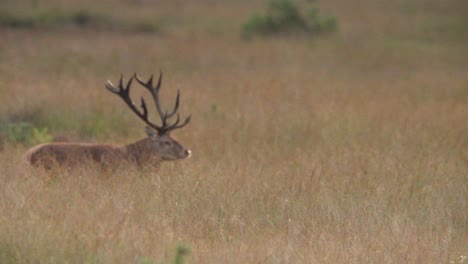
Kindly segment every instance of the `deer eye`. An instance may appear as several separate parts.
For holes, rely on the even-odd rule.
[[[171,143],[169,142],[163,142],[164,145],[167,146],[171,145]]]

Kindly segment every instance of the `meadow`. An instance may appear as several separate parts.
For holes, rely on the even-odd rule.
[[[468,255],[468,45],[467,2],[459,0],[357,1],[332,0],[319,2],[321,11],[336,16],[339,22],[339,31],[314,37],[297,34],[242,39],[241,28],[254,11],[264,11],[265,1],[215,1],[45,0],[41,1],[3,1],[0,7],[10,14],[33,16],[37,10],[85,10],[106,21],[105,26],[23,27],[0,26],[0,263],[286,263],[463,263]],[[192,150],[192,159],[164,163],[158,172],[129,167],[110,175],[103,175],[92,166],[50,173],[25,167],[23,153],[42,139],[127,144],[144,137],[143,123],[116,97],[103,88],[106,80],[117,81],[121,74],[128,77],[135,72],[144,77],[164,71],[161,93],[167,106],[171,104],[178,88],[181,92],[181,115],[192,114],[191,124],[173,134],[180,142]],[[34,127],[33,140],[17,142],[14,128],[18,123]],[[185,261],[175,260],[177,248],[186,250]],[[128,25],[122,31],[114,23]],[[134,88],[136,98],[142,90]]]

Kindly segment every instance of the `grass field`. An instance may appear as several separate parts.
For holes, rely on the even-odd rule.
[[[467,2],[459,0],[358,1],[333,0],[320,2],[321,11],[338,17],[339,29],[336,33],[315,37],[288,35],[247,40],[241,38],[242,25],[254,11],[263,11],[265,1],[135,1],[113,0],[97,1],[46,0],[42,1],[5,1],[0,7],[14,15],[32,14],[38,10],[88,10],[113,22],[149,21],[158,27],[156,32],[149,32],[89,27],[17,28],[0,26],[0,263],[172,263],[179,245],[189,248],[188,263],[466,263],[468,254],[468,22],[466,18]],[[117,98],[104,89],[106,79],[117,81],[121,73],[128,77],[135,72],[145,76],[164,70],[163,97],[169,106],[179,88],[182,94],[181,115],[192,113],[192,122],[174,135],[194,153],[190,160],[164,163],[158,174],[144,169],[128,168],[109,177],[87,167],[49,174],[22,166],[23,154],[33,143],[13,143],[7,134],[12,125],[26,122],[48,136],[74,141],[127,144],[144,137],[143,124]]]

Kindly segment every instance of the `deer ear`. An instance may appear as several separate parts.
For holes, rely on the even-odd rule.
[[[154,138],[158,137],[158,133],[151,128],[147,126],[145,126],[145,130],[147,134],[150,138]]]

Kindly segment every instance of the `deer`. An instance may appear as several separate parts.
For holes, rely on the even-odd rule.
[[[34,167],[41,167],[48,170],[58,167],[66,168],[89,165],[93,163],[103,168],[115,168],[124,164],[133,164],[139,167],[150,165],[157,170],[163,161],[172,161],[185,159],[191,156],[191,151],[185,147],[171,136],[172,131],[185,127],[192,120],[189,114],[181,124],[179,110],[180,91],[178,90],[174,106],[171,112],[163,111],[160,101],[159,95],[162,79],[162,72],[160,72],[156,86],[153,85],[153,74],[146,82],[139,78],[136,73],[124,85],[123,76],[122,74],[117,87],[109,79],[105,84],[107,90],[120,97],[135,115],[144,121],[147,137],[136,142],[124,145],[60,142],[44,143],[31,148],[26,153],[26,162]],[[148,108],[145,99],[141,96],[140,110],[133,101],[130,95],[131,86],[134,79],[143,87],[150,92],[161,122],[160,126],[148,119]],[[170,119],[176,116],[175,121],[170,122]]]

